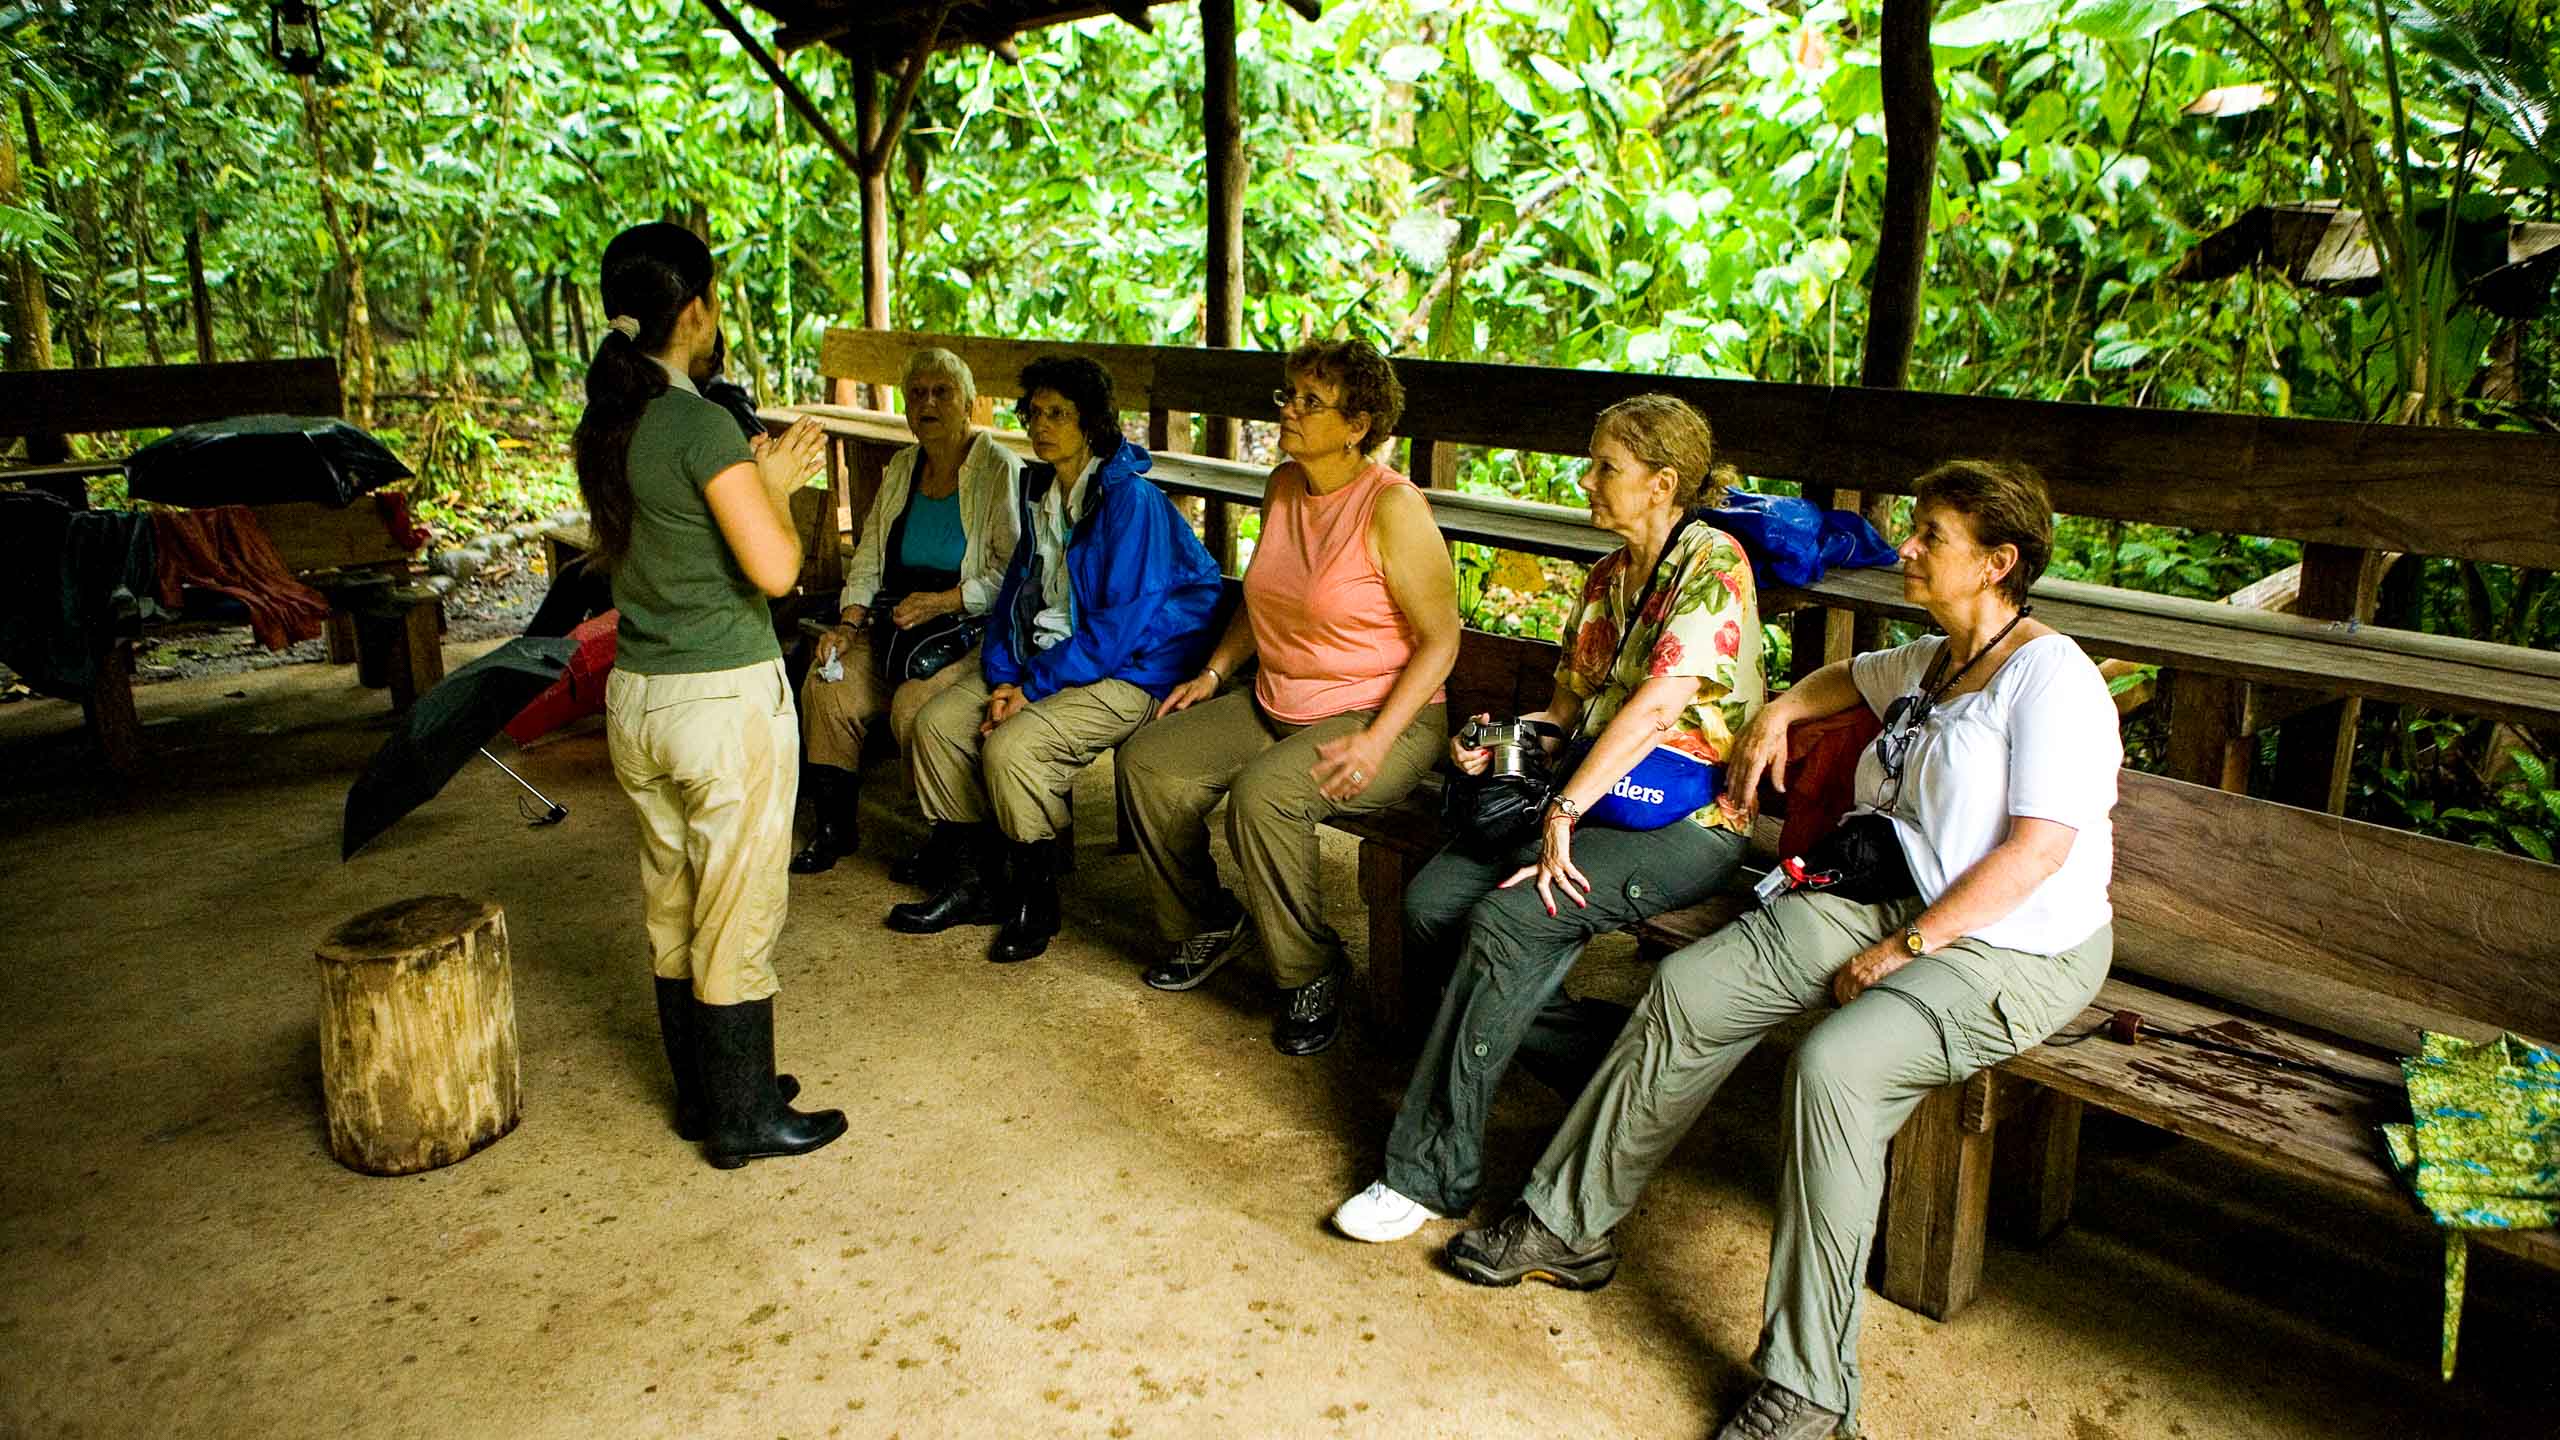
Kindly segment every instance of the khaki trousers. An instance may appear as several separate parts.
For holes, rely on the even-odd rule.
[[[728,1005],[763,999],[779,990],[772,959],[788,910],[787,866],[797,788],[797,720],[782,663],[777,659],[738,669],[694,674],[646,675],[615,669],[608,679],[608,739],[613,768],[638,817],[646,926],[658,978],[691,978],[696,998],[708,1005]]]
[[[927,701],[918,717],[908,753],[922,812],[932,822],[977,823],[992,819],[1005,836],[1020,843],[1053,839],[1068,827],[1071,817],[1070,794],[1076,774],[1128,738],[1152,712],[1157,700],[1141,687],[1114,678],[1069,688],[1026,706],[988,736],[978,734],[991,690],[976,664],[963,664],[964,675]]]
[[[1350,712],[1301,727],[1264,713],[1250,690],[1237,690],[1144,725],[1121,749],[1117,763],[1121,811],[1148,877],[1160,934],[1174,941],[1233,923],[1238,901],[1222,890],[1209,843],[1207,815],[1224,798],[1226,831],[1242,877],[1242,899],[1279,987],[1297,988],[1324,975],[1340,954],[1341,939],[1324,918],[1319,878],[1317,827],[1337,815],[1370,813],[1398,803],[1426,773],[1448,740],[1445,706],[1427,705],[1395,741],[1369,787],[1351,800],[1324,797],[1312,773],[1320,746],[1359,732],[1375,719],[1375,711]]]
[[[1861,1395],[1857,1351],[1866,1270],[1884,1190],[1887,1146],[1921,1099],[2040,1042],[2094,1000],[2112,959],[2111,925],[2059,955],[2038,955],[1963,941],[1909,962],[1816,1025],[1789,1061],[1781,1112],[1781,1166],[1757,1366],[1765,1377],[1854,1420]],[[1599,1072],[1572,1107],[1521,1198],[1545,1225],[1571,1244],[1584,1245],[1616,1226],[1733,1069],[1770,1029],[1794,1016],[1830,1006],[1831,973],[1879,938],[1901,931],[1924,908],[1917,898],[1870,906],[1830,896],[1791,895],[1668,957]]]
[[[975,650],[926,679],[900,682],[891,690],[874,669],[871,631],[864,626],[841,656],[844,678],[835,682],[824,681],[813,663],[799,692],[806,763],[856,771],[869,726],[885,712],[901,755],[910,751],[917,719],[928,700],[978,668],[978,656]]]

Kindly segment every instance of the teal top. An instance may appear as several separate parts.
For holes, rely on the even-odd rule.
[[[619,613],[616,667],[638,674],[686,674],[732,669],[780,658],[769,603],[740,567],[710,510],[705,488],[718,473],[753,458],[738,425],[726,409],[686,389],[672,388],[650,402],[632,436],[627,465],[635,505],[630,548],[612,573],[613,594]]]
[[[967,543],[956,492],[936,500],[915,492],[910,497],[896,562],[908,569],[956,573],[961,566]]]

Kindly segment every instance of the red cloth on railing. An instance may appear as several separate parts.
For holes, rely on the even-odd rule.
[[[1783,857],[1800,856],[1837,825],[1854,803],[1854,777],[1862,751],[1881,731],[1881,722],[1862,700],[1836,715],[1795,725],[1789,732],[1789,754],[1786,766],[1786,816],[1777,851]]]
[[[405,549],[415,551],[427,545],[432,537],[430,531],[414,519],[409,497],[405,492],[386,490],[374,492],[372,496],[378,515],[390,536]]]
[[[245,505],[153,513],[157,551],[156,579],[161,603],[174,611],[181,604],[184,587],[210,590],[242,602],[257,640],[271,651],[321,634],[331,613],[325,597],[294,578],[254,513]]]

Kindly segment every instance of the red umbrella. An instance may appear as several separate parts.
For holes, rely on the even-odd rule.
[[[605,711],[607,680],[615,661],[618,611],[607,610],[575,627],[568,637],[576,647],[565,672],[510,720],[503,731],[521,746],[575,720]]]

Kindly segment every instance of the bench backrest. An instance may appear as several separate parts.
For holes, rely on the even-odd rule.
[[[178,426],[254,413],[337,416],[344,412],[338,365],[332,358],[271,361],[0,372],[0,437],[82,434]]]
[[[1667,391],[1689,400],[1713,421],[1720,457],[1751,475],[1873,492],[1908,493],[1919,475],[1943,460],[1987,453],[2030,462],[2044,473],[2060,513],[2560,569],[2560,443],[2532,434],[2072,404],[1993,397],[1423,360],[1396,361],[1407,399],[1404,432],[1435,442],[1573,455],[1585,450],[1592,417],[1612,402],[1643,391]],[[1008,398],[1021,364],[1038,353],[1087,353],[1113,373],[1122,408],[1268,420],[1281,360],[1274,352],[1010,341],[922,332],[833,329],[821,350],[821,373],[831,378],[893,384],[913,347],[940,344],[970,361],[984,395]]]
[[[2406,1053],[2419,1025],[2480,1036],[2504,1027],[2545,1039],[2560,1039],[2560,867],[2127,770],[2114,818],[2117,859],[2112,895],[2117,914],[2117,970],[2232,999],[2257,1010]]]

